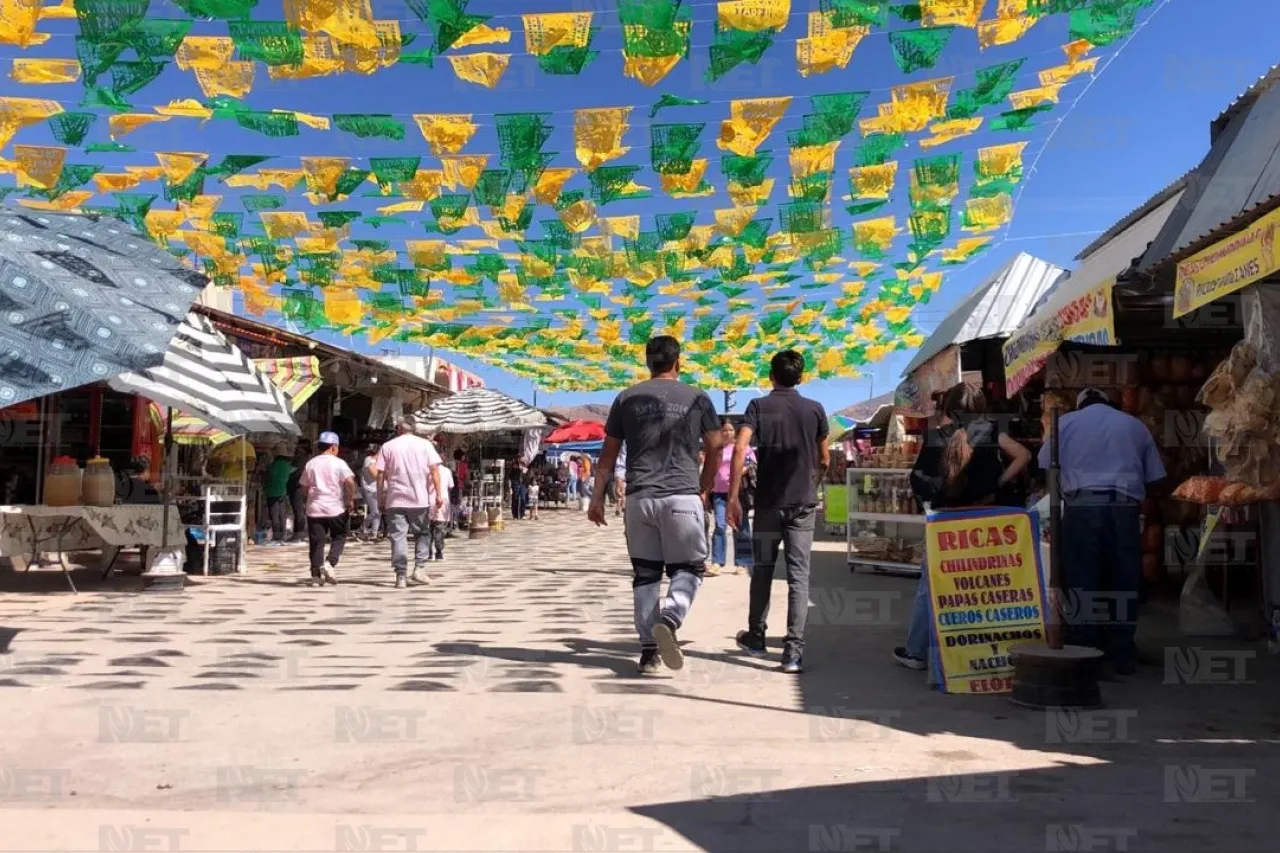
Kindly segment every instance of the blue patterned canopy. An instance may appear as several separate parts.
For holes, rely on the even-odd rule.
[[[0,211],[0,407],[160,365],[170,342],[192,304],[208,281],[203,275],[182,267],[173,257],[119,221],[84,216]]]

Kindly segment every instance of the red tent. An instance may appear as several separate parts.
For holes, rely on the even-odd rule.
[[[570,442],[593,441],[602,440],[605,436],[605,429],[602,423],[587,421],[571,421],[555,430],[544,438],[544,443],[551,444]]]

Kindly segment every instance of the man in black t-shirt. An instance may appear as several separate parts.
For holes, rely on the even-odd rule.
[[[795,389],[803,379],[804,359],[799,353],[788,349],[775,355],[771,362],[772,393],[749,403],[737,439],[732,465],[728,512],[730,525],[737,528],[741,521],[740,495],[747,452],[753,435],[757,441],[757,460],[754,531],[754,567],[751,580],[748,629],[737,634],[738,645],[752,655],[763,655],[766,650],[765,635],[771,588],[779,546],[784,544],[788,586],[788,615],[782,670],[795,675],[802,671],[803,638],[807,614],[811,556],[817,502],[816,489],[830,463],[827,417],[821,404],[801,396]]]
[[[670,336],[657,336],[648,342],[645,355],[652,378],[624,390],[613,403],[606,424],[606,435],[597,468],[588,519],[598,525],[606,525],[604,505],[606,488],[624,444],[627,453],[625,527],[627,547],[633,568],[634,621],[641,641],[640,673],[646,675],[660,671],[659,662],[676,671],[684,665],[676,637],[702,581],[707,555],[705,508],[721,452],[720,424],[708,395],[680,381],[680,345]],[[666,597],[660,594],[664,570],[669,580]],[[699,447],[706,451],[699,471]]]

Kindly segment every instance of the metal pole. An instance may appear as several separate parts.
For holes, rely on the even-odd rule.
[[[172,474],[171,470],[173,466],[172,452],[173,442],[172,436],[173,418],[173,408],[168,407],[167,422],[165,441],[165,455],[162,479],[162,486],[164,494],[164,501],[162,515],[162,551],[168,549],[168,526],[170,507],[172,500]]]
[[[1055,407],[1050,418],[1050,466],[1046,476],[1050,502],[1049,531],[1050,535],[1049,562],[1049,592],[1051,603],[1049,610],[1048,644],[1051,649],[1061,649],[1064,642],[1064,632],[1062,608],[1062,569],[1061,564],[1062,542],[1061,530],[1062,513],[1060,481],[1059,410]]]

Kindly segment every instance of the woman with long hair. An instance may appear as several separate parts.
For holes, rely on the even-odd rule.
[[[931,430],[910,474],[910,482],[915,496],[932,510],[955,509],[1010,504],[1017,481],[1031,460],[1031,454],[1025,447],[1000,430],[996,422],[987,417],[987,401],[981,389],[965,382],[950,388],[936,400],[937,426]],[[905,646],[894,648],[893,657],[901,665],[914,670],[926,670],[932,634],[927,563],[922,568]]]

